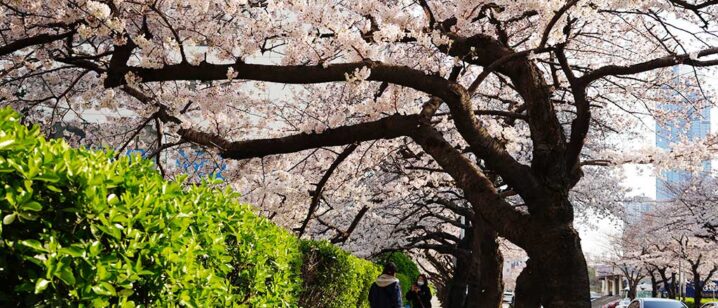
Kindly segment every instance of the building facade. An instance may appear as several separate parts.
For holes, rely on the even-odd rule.
[[[669,115],[670,119],[656,123],[656,146],[661,149],[669,151],[672,144],[680,142],[684,140],[697,140],[707,137],[711,130],[711,107],[697,107],[693,104],[662,104],[659,109]],[[682,183],[690,178],[691,173],[683,170],[670,170],[662,172],[661,176],[656,178],[656,202],[672,200],[676,187],[680,187]],[[711,161],[704,161],[702,168],[705,172],[711,171]],[[684,99],[676,97],[677,100]]]

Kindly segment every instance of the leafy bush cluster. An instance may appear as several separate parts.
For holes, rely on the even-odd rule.
[[[302,273],[304,284],[300,298],[300,307],[323,307],[328,308],[339,307],[368,307],[367,297],[369,288],[381,271],[379,267],[371,262],[354,257],[341,249],[325,241],[301,241],[301,249],[303,254]]]
[[[37,127],[28,128],[20,124],[18,114],[8,108],[0,109],[0,215],[3,219],[0,231],[0,306],[166,306],[335,307],[366,306],[368,288],[379,273],[379,267],[368,261],[357,258],[326,242],[300,241],[288,232],[253,214],[250,207],[238,203],[234,193],[216,188],[213,182],[205,182],[200,185],[183,185],[183,179],[165,181],[155,170],[151,162],[135,157],[113,158],[112,153],[71,148],[62,140],[45,140]]]
[[[412,281],[415,281],[418,277],[420,273],[418,267],[414,261],[407,255],[405,253],[396,251],[397,252],[393,252],[387,253],[379,257],[377,261],[381,263],[389,262],[393,262],[397,267],[397,272],[405,276]]]
[[[3,220],[0,248],[0,300],[0,304],[16,303],[56,306],[72,305],[117,306],[153,305],[220,306],[235,304],[279,307],[293,304],[301,287],[297,276],[299,255],[298,244],[289,233],[254,215],[249,207],[236,202],[236,194],[218,190],[209,182],[184,189],[181,180],[166,182],[147,160],[124,157],[114,160],[111,153],[71,148],[61,140],[43,140],[37,127],[29,129],[19,124],[17,114],[9,109],[0,109],[0,209]]]

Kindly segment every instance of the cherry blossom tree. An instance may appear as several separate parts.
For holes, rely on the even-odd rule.
[[[703,287],[715,277],[716,272],[718,272],[718,264],[716,252],[718,246],[713,242],[694,237],[683,236],[674,237],[676,252],[678,257],[684,260],[688,263],[691,276],[691,280],[696,291],[694,295],[694,302],[696,308],[700,307],[702,299]]]
[[[715,197],[715,179],[711,171],[688,173],[683,176],[684,180],[667,184],[666,189],[672,193],[673,198],[661,206],[657,213],[658,217],[656,220],[667,233],[665,237],[670,239],[670,243],[666,245],[666,250],[672,254],[674,259],[682,260],[688,264],[687,268],[690,274],[690,280],[697,291],[694,296],[696,307],[700,307],[700,303],[702,299],[702,287],[715,278],[718,271],[718,244],[715,240],[714,226],[716,222]]]
[[[144,142],[163,173],[161,153],[190,145],[209,149],[232,163],[225,177],[267,216],[302,235],[319,233],[353,250],[370,242],[390,241],[396,212],[409,211],[417,202],[406,202],[418,189],[439,194],[437,182],[450,182],[473,212],[472,225],[484,227],[492,240],[472,241],[472,252],[501,236],[525,250],[530,259],[523,278],[546,307],[589,307],[588,276],[578,234],[573,226],[576,208],[570,196],[586,171],[607,159],[599,154],[615,149],[611,135],[631,130],[637,111],[658,118],[670,116],[656,107],[666,100],[665,91],[676,74],[672,66],[690,66],[694,81],[674,92],[701,91],[702,96],[684,99],[684,105],[706,106],[708,94],[701,78],[707,68],[718,64],[714,29],[718,14],[715,1],[641,0],[517,2],[513,1],[275,1],[271,0],[171,1],[1,0],[0,98],[52,133],[58,123],[70,132],[82,130],[86,144],[107,144],[123,150],[150,126],[155,137]],[[388,167],[399,157],[404,170],[412,160],[420,160],[418,176],[403,177]],[[95,125],[88,115],[97,110],[115,113]]]
[[[626,225],[623,235],[615,244],[617,251],[615,262],[623,272],[629,282],[629,295],[635,296],[635,286],[633,281],[642,279],[645,273],[650,273],[655,292],[659,283],[663,285],[669,297],[674,299],[678,294],[677,285],[682,282],[675,276],[682,267],[687,273],[695,289],[694,299],[698,308],[702,299],[701,289],[714,278],[718,268],[716,252],[718,248],[715,241],[704,234],[707,217],[700,215],[704,203],[698,202],[711,193],[702,189],[707,189],[711,178],[710,173],[700,173],[694,174],[686,173],[685,180],[671,183],[665,187],[674,192],[673,199],[658,202],[653,209],[643,214],[637,219]],[[660,277],[653,277],[656,273]]]
[[[714,242],[718,242],[718,196],[716,192],[718,181],[712,171],[705,171],[695,174],[686,174],[684,181],[673,183],[666,183],[665,188],[675,197],[664,207],[672,214],[667,224],[671,224],[672,228],[681,230],[689,235],[705,239]]]
[[[622,273],[627,282],[627,286],[628,290],[627,297],[633,300],[637,295],[637,288],[641,281],[648,275],[645,266],[645,258],[648,254],[647,251],[646,234],[641,225],[629,225],[624,231],[621,237],[617,238],[613,244],[615,251],[608,262]]]

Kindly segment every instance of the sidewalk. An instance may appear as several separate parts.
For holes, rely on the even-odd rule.
[[[597,299],[591,303],[592,308],[601,308],[608,304],[610,304],[620,300],[620,296],[605,296],[598,299]]]

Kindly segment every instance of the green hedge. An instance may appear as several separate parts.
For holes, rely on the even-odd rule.
[[[379,267],[368,261],[354,257],[341,249],[325,241],[302,241],[301,248],[303,254],[302,273],[304,284],[300,298],[300,307],[368,307],[367,297],[369,288],[381,271]]]
[[[688,298],[684,298],[681,300],[689,306],[689,307],[693,307],[695,303],[694,300],[694,298],[690,297],[686,297]],[[703,298],[701,302],[701,305],[712,302],[718,302],[718,298]]]
[[[54,306],[79,305],[103,306],[114,305],[131,307],[138,304],[157,306],[175,305],[196,306],[213,306],[237,304],[278,307],[291,306],[299,292],[298,263],[299,257],[298,244],[289,233],[254,215],[249,207],[236,202],[236,195],[228,190],[217,190],[208,182],[184,189],[181,180],[166,182],[147,160],[124,157],[114,160],[111,153],[70,148],[63,140],[45,140],[37,127],[27,128],[21,125],[15,112],[6,108],[0,110],[0,213],[3,218],[0,248],[0,304],[17,303]]]
[[[215,183],[205,182],[200,185],[183,185],[182,179],[165,181],[150,162],[136,157],[113,158],[112,153],[71,148],[62,140],[45,140],[37,127],[27,128],[19,123],[19,115],[8,108],[0,108],[0,215],[3,219],[0,232],[0,305],[43,306],[218,306],[295,307],[302,303],[307,307],[336,307],[365,306],[368,288],[380,270],[372,263],[355,257],[325,242],[300,242],[288,232],[253,214],[250,207],[237,202],[237,195],[227,190],[217,190]],[[302,282],[302,271],[308,277]]]

